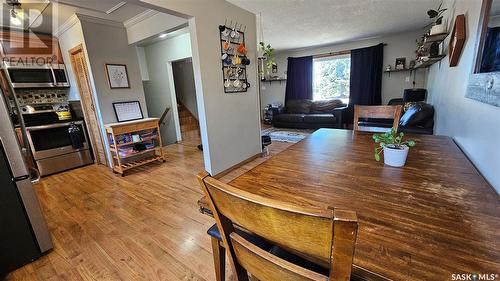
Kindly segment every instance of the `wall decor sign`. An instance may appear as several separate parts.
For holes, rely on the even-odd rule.
[[[126,65],[122,64],[106,64],[106,72],[110,88],[113,89],[117,89],[130,88],[127,69]]]

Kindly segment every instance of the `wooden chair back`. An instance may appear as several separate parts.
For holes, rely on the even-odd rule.
[[[262,281],[269,280],[349,280],[351,274],[357,228],[357,218],[355,212],[343,210],[317,209],[305,208],[277,201],[240,190],[211,177],[206,173],[198,174],[198,179],[206,195],[215,218],[230,260],[237,281],[248,280],[247,271]],[[241,227],[258,236],[300,256],[330,269],[330,276],[325,276],[295,265],[264,251],[234,232],[234,225]]]
[[[390,128],[370,127],[363,126],[359,126],[359,118],[367,118],[394,119],[392,127],[398,130],[399,123],[402,111],[402,105],[372,106],[367,106],[355,105],[354,112],[354,130],[357,131],[378,132],[391,130]]]

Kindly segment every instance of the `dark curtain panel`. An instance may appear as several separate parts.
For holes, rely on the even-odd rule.
[[[350,90],[349,106],[348,115],[345,119],[352,123],[353,117],[354,105],[381,105],[382,101],[381,94],[383,67],[383,45],[382,43],[375,46],[351,50]]]
[[[313,56],[308,56],[306,57],[302,57],[296,58],[288,57],[287,76],[286,90],[285,99],[285,105],[288,100],[307,99],[312,99],[313,93]]]
[[[492,28],[489,28],[487,33],[483,52],[480,72],[487,72],[500,71],[500,27],[496,27]]]

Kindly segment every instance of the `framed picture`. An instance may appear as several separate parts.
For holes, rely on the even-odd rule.
[[[455,22],[451,36],[452,36],[449,42],[449,66],[454,67],[458,65],[459,61],[462,51],[466,38],[466,33],[465,15],[461,14],[456,17]]]
[[[395,69],[405,69],[406,65],[406,58],[396,58],[395,67]]]
[[[125,102],[114,102],[113,104],[115,115],[117,119],[118,122],[123,122],[144,119],[141,107],[139,101],[127,101]]]
[[[105,67],[109,85],[111,89],[115,89],[130,88],[127,69],[126,65],[122,64],[106,64]]]

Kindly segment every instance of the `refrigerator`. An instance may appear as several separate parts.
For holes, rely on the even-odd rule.
[[[0,280],[10,272],[37,259],[46,252],[53,248],[50,234],[30,178],[12,122],[9,115],[8,104],[0,88]]]

